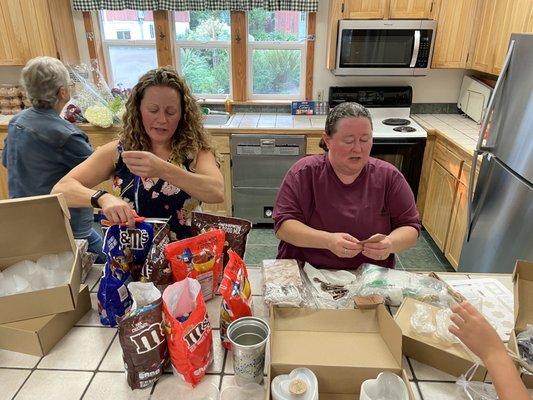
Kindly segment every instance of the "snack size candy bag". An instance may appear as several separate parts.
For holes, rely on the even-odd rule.
[[[153,227],[149,224],[142,222],[137,222],[135,228],[117,225],[110,226],[105,233],[103,250],[106,255],[106,261],[98,292],[98,306],[101,324],[108,326],[116,326],[116,318],[124,315],[132,304],[132,300],[126,286],[132,280],[131,269],[139,270],[145,259],[153,239]]]
[[[246,246],[247,236],[252,226],[251,222],[247,220],[238,218],[221,216],[217,215],[199,212],[192,212],[191,229],[193,235],[201,234],[213,229],[221,229],[225,232],[224,253],[223,267],[226,266],[229,260],[228,250],[231,249],[237,253],[243,260]],[[223,274],[221,274],[221,280]]]
[[[186,278],[167,287],[163,293],[163,301],[164,323],[170,357],[174,373],[187,382],[195,386],[202,380],[208,367],[213,359],[213,348],[212,329],[208,317],[206,307],[199,282],[194,279]]]
[[[222,295],[222,300],[220,310],[220,335],[223,346],[227,349],[231,350],[231,345],[226,334],[227,328],[234,320],[247,316],[252,316],[252,301],[251,288],[246,265],[236,252],[229,250],[229,261],[225,269],[224,275],[218,292]]]
[[[224,240],[224,232],[218,228],[200,235],[168,244],[164,251],[166,259],[170,262],[174,280],[178,282],[188,277],[196,279],[200,282],[204,299],[209,300],[214,297],[218,284],[219,277],[222,267],[222,255]]]
[[[163,291],[169,284],[173,283],[171,267],[167,259],[165,258],[164,251],[165,246],[170,243],[170,227],[165,224],[155,235],[150,250],[142,268],[140,280],[144,282],[152,282],[156,285],[160,286],[164,286]]]
[[[152,283],[132,282],[127,286],[133,300],[131,310],[118,322],[118,331],[128,383],[131,389],[142,389],[154,383],[162,375],[168,355],[167,345],[162,322],[162,299],[160,291]]]

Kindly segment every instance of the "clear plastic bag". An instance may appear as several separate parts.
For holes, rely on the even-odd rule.
[[[264,300],[266,304],[294,307],[299,307],[303,301],[302,293],[303,287],[303,283],[300,274],[300,269],[296,260],[288,259],[279,259],[277,260],[263,260],[262,268],[263,280],[263,288]]]
[[[435,317],[436,321],[436,328],[435,333],[438,338],[446,342],[451,344],[460,343],[460,340],[454,335],[448,329],[450,325],[454,325],[450,318],[453,313],[450,309],[446,308],[438,311]]]
[[[449,294],[445,283],[441,281],[426,275],[391,269],[365,263],[355,272],[358,282],[359,287],[357,295],[366,296],[375,294],[383,296],[387,304],[393,306],[399,306],[405,297],[410,297],[428,303],[442,307],[447,307],[454,301]]]
[[[520,356],[526,362],[531,366],[533,366],[533,325],[528,324],[525,331],[522,332],[517,335],[517,343]]]
[[[472,382],[471,380],[477,369],[480,364],[474,364],[465,374],[460,376],[456,382],[458,389],[459,393],[464,394],[459,398],[465,398],[471,400],[499,400],[498,395],[493,385],[488,383],[480,382]]]
[[[412,315],[410,319],[411,324],[413,328],[417,333],[424,334],[429,334],[434,333],[436,329],[435,325],[431,311],[427,305],[421,304],[416,304],[416,310]]]

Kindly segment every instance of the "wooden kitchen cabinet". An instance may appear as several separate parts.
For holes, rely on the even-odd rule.
[[[226,216],[232,216],[232,201],[231,194],[232,196],[231,173],[231,165],[230,154],[221,154],[220,165],[220,170],[224,178],[225,199],[223,203],[213,204],[203,204],[202,207],[203,211],[215,214]]]
[[[474,26],[473,22],[478,8],[479,0],[437,0],[435,12],[438,20],[432,63],[432,68],[466,68]]]
[[[345,5],[342,8],[342,19],[384,19],[388,18],[389,12],[389,0],[346,0],[341,2]]]
[[[425,207],[422,221],[424,226],[433,239],[441,250],[445,248],[446,239],[450,222],[450,216],[453,208],[454,198],[457,188],[457,179],[448,171],[436,161],[432,161],[428,181]]]
[[[71,8],[69,0],[1,0],[0,5],[0,65],[24,65],[29,59],[39,56],[50,56],[59,58],[67,64],[79,63],[79,56]]]
[[[460,256],[462,248],[467,227],[468,187],[459,181],[451,215],[449,230],[444,248],[444,255],[456,270],[458,268]]]
[[[0,161],[0,195],[0,200],[6,199],[9,197],[8,194],[8,183],[7,170]],[[0,150],[0,160],[2,155],[3,150],[4,149]]]
[[[390,6],[389,10],[390,14],[389,18],[394,19],[430,19],[434,0],[390,0]]]

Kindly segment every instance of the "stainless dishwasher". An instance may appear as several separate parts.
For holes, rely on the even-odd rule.
[[[245,218],[255,223],[272,223],[272,213],[277,192],[286,173],[295,162],[305,155],[305,135],[281,135],[243,134],[232,134],[231,140],[233,216]]]

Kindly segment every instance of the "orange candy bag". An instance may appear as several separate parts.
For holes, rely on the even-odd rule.
[[[215,295],[222,269],[225,234],[223,230],[216,229],[200,235],[168,244],[165,248],[164,253],[166,258],[170,263],[174,280],[178,282],[188,277],[196,279],[200,282],[204,299],[208,300],[212,299]]]

